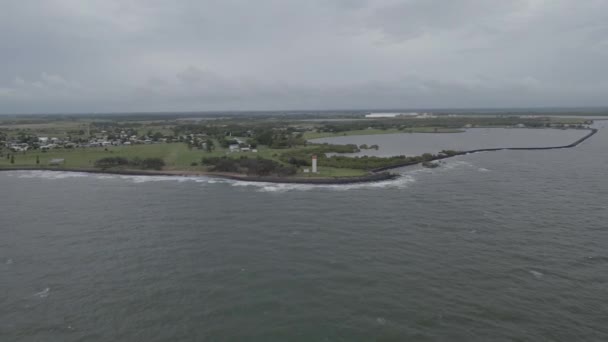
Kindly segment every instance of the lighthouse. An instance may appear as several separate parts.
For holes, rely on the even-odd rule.
[[[318,156],[314,155],[312,157],[312,173],[316,173],[318,172],[317,169],[317,157]]]

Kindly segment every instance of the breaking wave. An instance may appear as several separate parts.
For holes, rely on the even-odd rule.
[[[203,176],[165,176],[143,175],[121,175],[63,171],[46,171],[42,170],[20,171],[9,171],[4,174],[20,178],[59,180],[73,178],[92,178],[100,180],[117,180],[128,181],[137,184],[153,182],[176,182],[180,183],[189,182],[204,184],[229,184],[235,187],[241,187],[254,188],[261,192],[307,191],[320,189],[341,191],[361,189],[404,189],[416,182],[418,176],[438,174],[455,169],[475,167],[467,161],[457,160],[452,160],[442,163],[441,168],[431,169],[419,167],[407,167],[396,171],[400,176],[394,179],[376,182],[345,184],[303,184],[258,182],[234,180]],[[487,169],[479,168],[478,171],[484,171]]]
[[[252,182],[242,181],[232,181],[232,186],[239,187],[248,187],[257,188],[257,191],[264,192],[277,192],[318,190],[320,189],[342,191],[360,189],[390,188],[399,189],[407,188],[410,184],[416,182],[416,179],[410,175],[402,175],[395,179],[384,181],[363,183],[343,184],[301,184],[279,183]]]
[[[50,288],[46,287],[44,290],[34,294],[35,297],[44,298],[48,297],[48,296],[50,292]]]
[[[190,181],[198,183],[217,183],[223,181],[218,179],[204,176],[165,176],[143,175],[125,175],[105,174],[65,171],[51,171],[36,170],[32,171],[16,171],[6,172],[6,174],[20,178],[27,178],[32,179],[36,178],[53,180],[57,180],[73,178],[83,178],[87,177],[102,180],[126,180],[135,183],[158,182],[169,181],[182,182],[186,182]]]

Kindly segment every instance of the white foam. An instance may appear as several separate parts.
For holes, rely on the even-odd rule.
[[[6,260],[6,264],[9,265],[13,264],[14,262],[12,258],[10,258]]]
[[[33,178],[54,179],[79,178],[80,178],[89,176],[87,173],[77,172],[49,171],[34,170],[36,171],[25,171],[11,172],[10,175],[15,175],[20,178]]]
[[[485,168],[478,168],[478,171],[481,172],[489,172],[491,171]]]
[[[466,167],[474,167],[472,166],[474,165],[469,162],[461,160],[450,160],[443,164],[442,164],[440,168],[449,170],[457,168]]]
[[[370,182],[347,184],[301,184],[279,183],[254,182],[240,181],[233,181],[231,186],[254,187],[261,192],[276,192],[299,191],[306,191],[323,189],[324,190],[331,190],[342,191],[358,189],[390,188],[399,189],[406,188],[417,180],[414,177],[408,174],[402,174],[400,177],[390,180],[375,182]]]
[[[142,175],[125,175],[103,174],[63,171],[21,171],[7,172],[8,175],[23,178],[37,178],[55,180],[74,178],[81,178],[88,177],[101,180],[120,180],[129,181],[138,184],[152,182],[191,182],[207,184],[229,184],[236,187],[248,187],[255,188],[261,192],[272,192],[303,191],[318,190],[320,189],[342,191],[360,189],[380,189],[385,188],[404,189],[416,181],[415,175],[420,174],[432,173],[434,170],[423,168],[402,172],[398,178],[384,181],[347,184],[302,184],[280,183],[257,182],[233,180],[203,176],[164,176]],[[462,161],[450,164],[446,163],[447,169],[470,164]]]
[[[26,178],[31,179],[36,178],[54,180],[73,178],[81,178],[88,177],[101,180],[114,180],[118,179],[131,181],[135,183],[157,182],[166,181],[185,182],[190,181],[198,183],[217,183],[222,180],[212,180],[212,178],[204,176],[164,176],[142,175],[118,175],[112,174],[92,173],[63,171],[48,171],[36,170],[34,171],[19,171],[7,172],[8,175],[20,178]]]
[[[46,287],[44,290],[34,294],[34,296],[41,298],[47,298],[50,292],[50,288]]]
[[[534,277],[538,279],[542,278],[544,274],[538,271],[532,270],[531,270],[528,272],[534,276]]]

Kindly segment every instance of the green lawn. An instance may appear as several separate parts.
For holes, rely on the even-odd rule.
[[[309,177],[311,178],[316,177],[349,177],[362,176],[368,173],[364,170],[358,169],[336,168],[330,167],[326,167],[318,166],[318,173],[314,174],[310,173],[303,173],[302,170],[299,171],[297,177]]]
[[[93,167],[96,160],[106,157],[118,157],[133,158],[138,157],[142,159],[156,157],[161,158],[165,161],[167,169],[189,169],[192,162],[200,162],[203,154],[212,155],[221,155],[224,151],[216,151],[212,153],[207,153],[201,150],[195,149],[188,149],[186,144],[176,143],[170,144],[157,144],[125,146],[112,146],[105,148],[87,148],[65,149],[57,149],[46,152],[42,152],[38,150],[32,151],[15,153],[15,164],[10,164],[10,160],[6,159],[6,150],[4,153],[4,157],[0,158],[0,166],[37,166],[35,158],[39,155],[41,167],[47,166],[49,161],[54,158],[65,159],[64,167],[73,168],[86,168]]]
[[[106,157],[124,157],[130,159],[137,157],[142,159],[155,157],[162,158],[166,164],[165,170],[195,170],[202,171],[206,168],[200,165],[201,159],[207,157],[227,156],[231,158],[239,158],[243,156],[251,158],[261,157],[266,159],[270,159],[280,162],[278,156],[282,153],[289,151],[288,149],[273,149],[265,147],[259,147],[258,153],[250,152],[238,152],[230,153],[225,149],[220,148],[210,152],[197,149],[188,149],[187,145],[182,143],[172,143],[170,144],[157,144],[107,147],[107,151],[103,148],[54,149],[47,152],[33,151],[15,153],[15,163],[11,165],[10,160],[5,157],[8,151],[4,150],[0,159],[0,167],[48,167],[50,159],[65,159],[65,164],[61,167],[70,168],[93,168],[96,160]],[[358,176],[366,174],[363,170],[335,168],[325,168],[320,165],[318,174],[304,174],[300,169],[299,176],[314,177],[335,177]],[[39,156],[40,164],[36,164],[36,156]],[[298,149],[315,148],[311,147],[298,147]],[[190,166],[194,161],[198,166]]]
[[[422,127],[414,127],[401,130],[397,129],[385,129],[387,130],[373,129],[355,130],[340,132],[308,132],[304,133],[304,138],[309,140],[312,139],[343,136],[366,135],[392,134],[407,133],[458,133],[463,132],[463,130],[457,129],[444,128]]]

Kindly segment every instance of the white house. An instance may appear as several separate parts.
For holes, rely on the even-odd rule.
[[[229,145],[229,151],[232,152],[239,152],[240,150],[240,148],[238,144],[231,144],[233,145]]]

